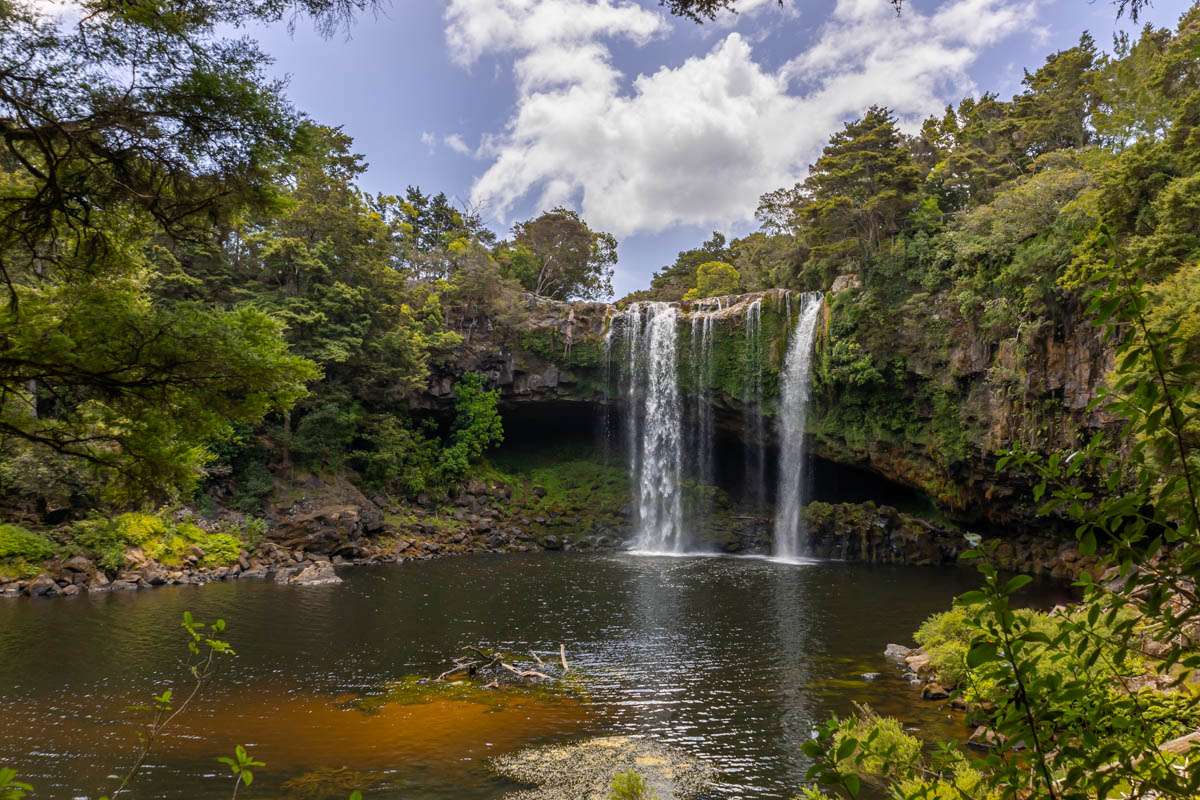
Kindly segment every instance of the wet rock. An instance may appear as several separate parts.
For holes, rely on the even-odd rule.
[[[976,728],[967,741],[968,746],[978,749],[985,750],[996,749],[1004,744],[1004,738],[991,729],[981,725]]]
[[[150,562],[145,567],[143,571],[143,578],[149,585],[154,586],[162,585],[168,582],[169,578],[167,571],[162,565],[155,562]]]
[[[139,587],[136,582],[127,580],[117,580],[112,582],[109,588],[113,591],[126,591],[137,590]]]
[[[556,536],[550,535],[541,538],[537,543],[544,549],[554,551],[563,549],[564,545],[563,541]]]
[[[67,597],[77,595],[83,591],[79,585],[74,584],[70,584],[62,588],[62,596]]]
[[[899,661],[904,661],[908,656],[912,654],[913,649],[897,644],[888,644],[885,649],[884,654],[887,658]]]
[[[244,571],[241,575],[242,578],[263,578],[267,576],[267,568],[261,565]]]
[[[932,671],[931,658],[922,651],[918,651],[904,659],[909,669],[918,675],[922,675],[928,672]]]
[[[89,574],[94,571],[94,567],[91,561],[87,558],[81,555],[74,555],[63,564],[63,569],[82,574]]]
[[[26,587],[26,591],[31,597],[52,596],[57,596],[60,592],[59,586],[53,578],[46,574],[40,574],[31,581]]]
[[[272,579],[275,583],[284,584],[289,583],[291,578],[298,570],[293,567],[280,567],[273,572]]]
[[[105,592],[110,590],[111,586],[109,579],[101,572],[97,572],[88,583],[87,588],[88,592]]]
[[[296,585],[320,585],[341,583],[342,579],[338,577],[332,564],[328,561],[318,561],[303,569],[287,582]]]
[[[948,699],[951,693],[942,686],[935,682],[930,682],[923,687],[921,694],[923,700],[931,701]]]

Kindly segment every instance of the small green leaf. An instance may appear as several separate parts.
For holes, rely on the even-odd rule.
[[[975,668],[989,661],[997,660],[998,654],[998,647],[996,643],[988,641],[974,643],[970,648],[966,656],[966,663],[969,668]]]
[[[858,742],[855,738],[848,736],[839,744],[836,754],[836,760],[841,761],[847,759],[853,754]]]
[[[1020,589],[1028,584],[1033,580],[1031,576],[1027,575],[1017,575],[1007,582],[1001,592],[1004,595],[1009,595]]]

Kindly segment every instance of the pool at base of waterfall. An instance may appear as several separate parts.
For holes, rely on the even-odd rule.
[[[708,792],[714,798],[785,798],[794,796],[808,764],[800,749],[815,725],[861,701],[902,721],[924,739],[966,738],[962,722],[935,703],[923,703],[882,654],[888,642],[908,643],[917,624],[978,582],[972,571],[821,562],[788,565],[760,559],[559,554],[478,555],[342,570],[343,584],[302,588],[255,580],[58,599],[24,598],[0,602],[0,765],[12,767],[45,798],[98,797],[115,786],[108,776],[129,767],[145,712],[126,709],[172,686],[178,696],[188,685],[179,663],[185,644],[179,622],[186,609],[205,622],[223,618],[236,656],[224,659],[212,683],[155,748],[135,783],[137,797],[200,798],[228,796],[232,775],[217,759],[244,744],[260,762],[249,797],[343,797],[360,787],[368,798],[501,798],[516,787],[487,768],[487,759],[529,746],[625,735],[652,738],[711,765],[718,775]],[[533,649],[553,663],[563,646],[570,668],[570,688],[508,692],[460,683],[450,690],[428,691],[422,677],[442,672],[465,645],[522,655]]]

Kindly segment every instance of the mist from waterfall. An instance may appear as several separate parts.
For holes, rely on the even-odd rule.
[[[624,368],[621,374],[621,389],[627,404],[625,418],[631,480],[634,490],[636,517],[636,545],[639,550],[660,553],[681,553],[686,551],[681,492],[683,411],[678,379],[677,332],[679,313],[673,305],[661,302],[641,302],[633,304],[613,320],[610,333],[621,338],[624,349]],[[606,344],[610,351],[617,345],[611,340]]]
[[[782,560],[793,560],[803,555],[804,523],[802,515],[809,481],[806,452],[806,420],[811,381],[811,363],[818,318],[822,307],[823,295],[817,291],[801,295],[795,325],[792,331],[781,377],[781,392],[778,416],[779,448],[779,468],[772,555]]]

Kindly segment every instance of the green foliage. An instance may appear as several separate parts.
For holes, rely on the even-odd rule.
[[[7,523],[0,523],[0,561],[12,559],[21,559],[28,562],[36,563],[51,557],[55,552],[55,547],[44,538],[18,525]]]
[[[378,489],[398,489],[410,498],[429,490],[442,490],[461,481],[486,450],[503,442],[503,425],[497,406],[499,390],[486,390],[484,375],[466,371],[455,385],[456,414],[448,440],[444,444],[433,421],[428,421],[420,427],[394,416],[379,416],[369,420],[364,436],[370,448],[355,451],[354,457],[369,485]]]
[[[936,613],[922,623],[914,635],[914,639],[925,651],[930,658],[939,681],[948,686],[959,686],[965,681],[967,674],[965,658],[973,633],[968,623],[966,608],[957,607],[948,611]]]
[[[120,571],[125,565],[126,547],[140,547],[147,556],[169,566],[177,566],[191,553],[193,547],[201,549],[198,565],[208,567],[224,566],[236,561],[243,546],[253,547],[265,532],[265,521],[250,519],[226,531],[206,531],[189,521],[171,522],[164,518],[165,509],[157,515],[138,512],[127,513],[113,518],[96,515],[76,523],[73,527],[68,547],[88,554],[102,570],[110,574]]]
[[[33,792],[33,786],[16,780],[16,771],[10,768],[0,768],[0,800],[21,800]]]
[[[254,774],[250,768],[266,766],[265,762],[257,761],[250,756],[244,746],[237,745],[233,757],[217,757],[217,761],[230,767],[235,779],[233,797],[236,797],[238,788],[243,785],[249,787],[253,784]]]
[[[657,796],[644,779],[636,771],[629,771],[616,774],[609,784],[609,791],[606,800],[657,800]]]
[[[617,258],[617,241],[611,234],[592,231],[576,212],[561,206],[532,220],[518,223],[513,227],[513,242],[501,250],[509,252],[502,259],[509,270],[509,275],[534,294],[562,300],[571,299],[594,300],[611,296],[613,271]]]
[[[1020,449],[1005,453],[998,467],[1022,469],[1032,479],[1041,514],[1060,511],[1076,522],[1080,553],[1091,556],[1102,548],[1103,583],[1083,572],[1078,583],[1084,598],[1067,613],[1044,614],[1013,608],[1014,597],[1032,578],[1002,576],[995,565],[996,542],[982,548],[979,536],[968,535],[971,546],[962,557],[975,561],[984,581],[981,588],[958,597],[955,611],[929,619],[917,636],[938,656],[938,668],[953,670],[979,703],[975,715],[995,738],[999,749],[971,764],[971,796],[1058,798],[1110,797],[1135,791],[1166,797],[1193,797],[1200,789],[1200,774],[1186,766],[1196,752],[1172,753],[1160,748],[1168,739],[1193,729],[1200,717],[1200,696],[1188,685],[1200,663],[1193,631],[1200,615],[1193,584],[1200,557],[1200,481],[1191,442],[1200,407],[1194,400],[1195,376],[1200,375],[1192,337],[1180,334],[1186,313],[1160,325],[1151,322],[1151,291],[1140,279],[1146,262],[1124,263],[1115,255],[1096,277],[1103,279],[1092,292],[1090,310],[1116,341],[1116,374],[1096,402],[1125,420],[1122,436],[1130,443],[1127,453],[1113,453],[1099,435],[1074,453],[1043,456]],[[846,733],[848,724],[834,721],[804,747],[815,762],[808,776],[857,796],[862,773],[885,774],[896,797],[928,790],[941,797],[943,785],[961,789],[961,775],[927,768],[894,771],[886,759],[881,768],[871,740]],[[1081,479],[1089,475],[1104,486],[1100,495],[1088,490]],[[1018,743],[1029,751],[1028,759],[1012,759],[1007,751]],[[1101,237],[1115,250],[1110,234],[1102,228]]]
[[[336,469],[355,438],[362,412],[356,407],[343,407],[330,403],[311,411],[302,418],[291,440],[291,446],[294,453],[307,463],[318,468]]]
[[[733,265],[718,261],[710,261],[702,264],[696,269],[696,286],[685,293],[682,299],[687,300],[734,294],[741,290],[741,276]]]

